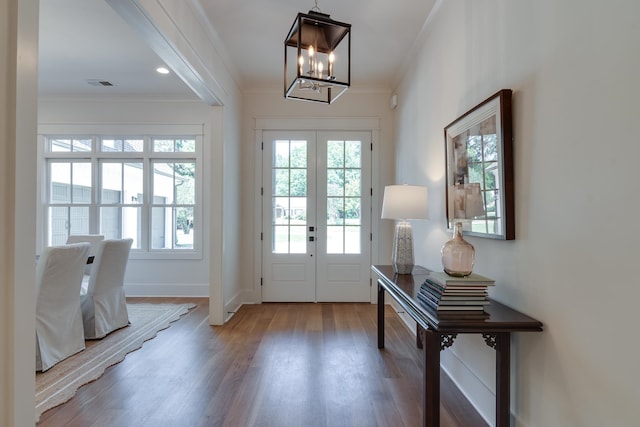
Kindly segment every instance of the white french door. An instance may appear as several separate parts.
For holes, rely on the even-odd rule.
[[[264,131],[263,137],[262,246],[262,301],[370,301],[371,213],[371,132],[340,131]]]

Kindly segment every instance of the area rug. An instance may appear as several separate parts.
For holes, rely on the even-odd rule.
[[[127,304],[130,324],[126,327],[111,333],[102,340],[86,340],[86,349],[57,364],[44,373],[36,372],[36,422],[42,413],[51,408],[66,402],[74,396],[78,388],[100,377],[107,368],[124,360],[127,354],[142,347],[144,342],[155,337],[158,331],[168,328],[172,322],[177,320],[195,306],[194,304]]]

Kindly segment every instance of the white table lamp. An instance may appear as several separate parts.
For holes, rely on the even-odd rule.
[[[394,270],[397,274],[411,274],[414,266],[414,261],[412,235],[412,229],[411,224],[407,221],[412,219],[421,220],[428,219],[427,188],[422,186],[406,185],[392,185],[385,187],[382,209],[381,219],[392,219],[399,220],[396,224],[394,236],[392,259]]]

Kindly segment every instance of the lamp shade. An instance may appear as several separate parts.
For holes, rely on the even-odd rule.
[[[391,185],[385,187],[383,201],[381,218],[386,219],[395,219],[399,220],[416,219],[421,220],[428,219],[428,214],[427,191],[426,187],[411,185]]]

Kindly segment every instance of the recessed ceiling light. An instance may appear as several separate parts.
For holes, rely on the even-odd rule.
[[[169,74],[169,70],[165,67],[159,67],[155,70],[159,73],[162,74]]]

